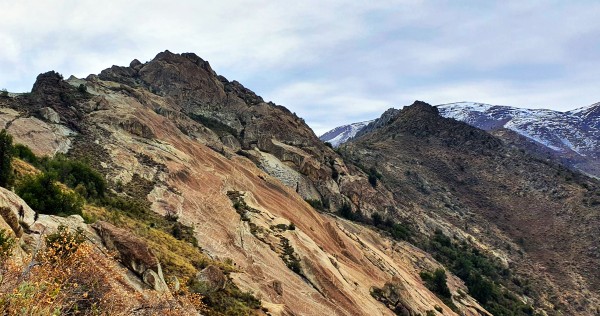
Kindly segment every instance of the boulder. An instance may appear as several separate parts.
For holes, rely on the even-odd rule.
[[[158,291],[167,291],[168,289],[164,280],[160,263],[148,246],[145,241],[131,235],[129,231],[119,228],[107,222],[99,221],[92,226],[97,232],[106,248],[110,250],[117,251],[119,260],[129,269],[137,275],[149,286]]]
[[[206,284],[209,290],[214,291],[224,289],[227,281],[228,280],[224,273],[215,265],[210,265],[205,268],[197,274],[196,278],[197,280]]]
[[[35,212],[19,197],[14,193],[4,188],[0,188],[0,215],[4,221],[11,229],[17,237],[21,237],[23,233],[23,230],[19,222],[21,221],[27,225],[33,224],[33,221]]]
[[[60,121],[60,117],[58,113],[53,109],[49,107],[44,107],[39,110],[41,116],[48,121],[52,123],[59,123]]]

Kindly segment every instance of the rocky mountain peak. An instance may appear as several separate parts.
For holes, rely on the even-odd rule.
[[[462,122],[447,118],[441,116],[437,108],[427,103],[420,101],[415,101],[412,105],[402,108],[395,118],[391,121],[387,127],[374,131],[384,138],[396,134],[412,135],[418,138],[428,138],[449,147],[458,147],[479,152],[490,150],[501,146],[501,141],[495,137],[480,129],[474,127]]]
[[[416,114],[420,113],[427,114],[439,115],[439,110],[434,106],[422,101],[416,100],[410,106],[404,107],[401,111],[401,112],[406,113],[412,113]]]
[[[51,95],[55,96],[68,89],[68,85],[63,79],[62,75],[54,71],[50,71],[38,75],[34,84],[32,88],[32,93],[40,96],[42,95],[47,96]]]

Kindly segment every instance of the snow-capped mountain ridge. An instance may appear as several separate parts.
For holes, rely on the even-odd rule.
[[[595,111],[600,105],[596,104],[587,107],[565,112],[543,109],[527,109],[470,102],[459,102],[437,106],[442,116],[456,119],[485,130],[492,130],[500,128],[504,128],[514,131],[551,149],[566,154],[573,152],[582,156],[597,157],[600,151],[600,121]]]
[[[319,137],[322,141],[331,143],[335,147],[336,147],[352,138],[356,136],[356,134],[374,120],[369,120],[367,121],[359,122],[341,126],[335,128],[327,132]]]

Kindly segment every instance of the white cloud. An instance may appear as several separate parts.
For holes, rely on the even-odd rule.
[[[600,36],[600,4],[596,2],[516,1],[493,2],[397,1],[299,1],[233,0],[216,2],[147,0],[117,1],[66,0],[62,1],[22,0],[2,2],[3,16],[0,21],[0,87],[15,91],[29,90],[37,74],[55,69],[65,75],[85,76],[116,64],[125,65],[135,58],[145,62],[166,49],[176,52],[194,52],[211,63],[215,70],[229,78],[238,80],[267,99],[286,106],[300,115],[319,133],[340,124],[373,118],[389,107],[409,104],[415,99],[438,103],[467,100],[514,105],[568,109],[596,102],[600,63],[596,57],[600,52],[596,39]]]

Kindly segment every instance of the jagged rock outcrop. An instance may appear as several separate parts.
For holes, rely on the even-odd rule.
[[[365,173],[353,166],[346,166],[333,150],[324,145],[304,122],[285,108],[271,103],[265,103],[263,99],[236,81],[229,82],[226,78],[217,75],[207,62],[194,54],[176,54],[166,51],[159,54],[151,61],[145,64],[135,63],[135,67],[122,67],[114,66],[101,72],[99,79],[118,83],[132,87],[143,87],[162,97],[173,100],[177,107],[170,111],[164,106],[154,108],[157,112],[172,118],[176,112],[183,113],[219,133],[220,142],[233,151],[256,149],[273,155],[298,173],[300,178],[295,182],[289,181],[290,178],[298,178],[297,174],[284,174],[280,168],[271,174],[293,188],[301,187],[298,192],[306,199],[324,200],[334,210],[350,200],[350,196],[363,194],[349,189],[355,189],[357,185],[340,187],[339,182],[366,179]],[[365,195],[361,207],[362,211],[368,214],[381,207],[394,208],[395,204],[383,186],[374,190],[382,192]],[[255,159],[259,167],[268,172],[273,170],[270,166],[261,164],[262,159]],[[131,128],[138,136],[142,131],[138,128]],[[342,171],[334,170],[334,162]],[[360,190],[370,190],[367,185]],[[254,156],[251,152],[246,152],[250,156]],[[366,196],[377,198],[372,200]]]

